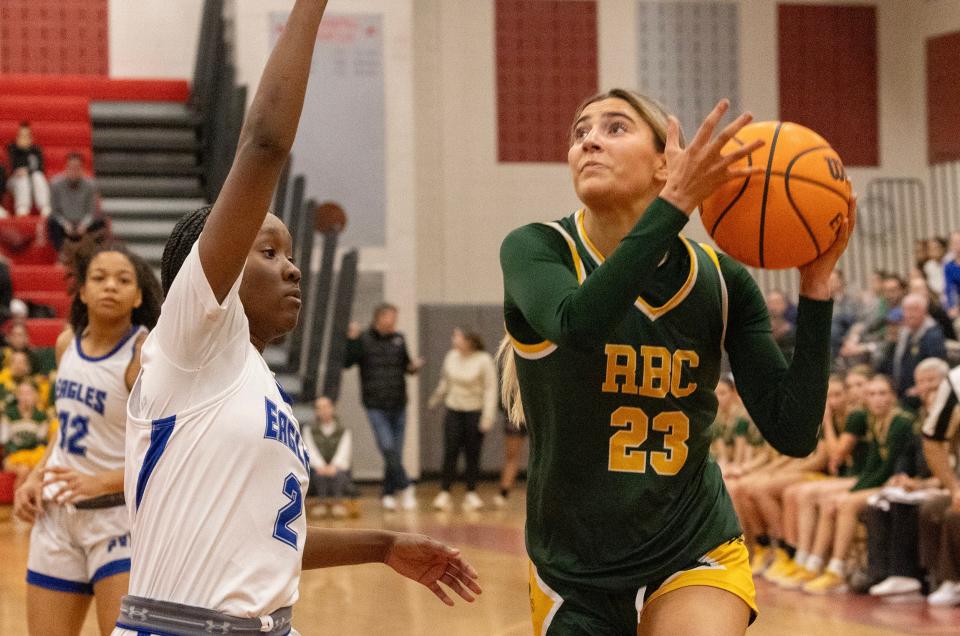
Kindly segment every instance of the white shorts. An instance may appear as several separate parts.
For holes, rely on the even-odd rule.
[[[43,516],[38,518],[32,530],[29,549],[27,579],[28,584],[56,591],[92,595],[94,584],[107,577],[130,571],[131,546],[129,513],[125,506],[88,510],[78,510],[71,506],[46,503]]]

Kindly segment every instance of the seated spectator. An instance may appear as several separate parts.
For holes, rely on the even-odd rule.
[[[718,404],[716,417],[709,432],[712,440],[711,449],[714,458],[724,472],[730,467],[742,465],[751,458],[753,446],[747,438],[751,424],[745,408],[736,390],[732,375],[723,373],[715,390]]]
[[[788,317],[789,305],[783,292],[776,289],[767,293],[766,302],[770,318],[773,339],[783,354],[787,361],[791,360],[796,342],[795,333],[795,325]]]
[[[909,392],[914,383],[914,369],[921,360],[928,358],[945,359],[947,354],[944,335],[942,330],[929,314],[929,300],[927,296],[916,294],[909,294],[902,301],[902,320],[894,347],[883,356],[878,365],[878,371],[892,377],[899,399],[911,397]]]
[[[328,512],[338,519],[348,516],[359,516],[357,492],[351,478],[352,444],[351,432],[343,427],[336,416],[333,402],[327,397],[316,398],[314,405],[316,420],[314,424],[304,423],[303,437],[310,458],[311,478],[311,486],[321,501],[310,513],[315,516],[325,516]]]
[[[46,413],[38,407],[38,396],[36,387],[29,381],[23,381],[16,386],[16,400],[7,406],[0,420],[0,442],[3,446],[4,454],[3,469],[16,473],[16,485],[39,463],[45,453],[47,440],[50,436],[50,419]]]
[[[51,211],[49,186],[45,176],[42,150],[34,144],[31,128],[29,122],[21,122],[15,142],[7,145],[11,175],[6,183],[13,196],[16,216],[24,216],[29,214],[34,205],[38,208],[43,216],[48,216]]]
[[[936,589],[927,599],[928,603],[935,606],[950,606],[960,604],[960,479],[958,475],[960,464],[957,450],[960,445],[960,408],[958,404],[957,387],[960,382],[960,369],[953,369],[941,384],[922,430],[924,454],[930,470],[938,479],[945,490],[943,494],[922,504],[920,510],[920,548],[921,562],[928,572],[931,582]]]
[[[834,305],[831,327],[831,350],[832,358],[837,357],[844,339],[852,327],[860,318],[863,310],[861,300],[854,295],[847,292],[845,279],[842,270],[836,268],[830,275],[830,292]]]
[[[868,588],[871,595],[880,596],[914,593],[921,590],[922,571],[919,553],[919,506],[924,501],[935,497],[941,482],[928,471],[919,438],[915,436],[911,442],[911,451],[903,455],[901,464],[895,468],[895,473],[876,497],[870,500],[862,515],[867,528],[868,571],[857,591],[864,591]],[[929,358],[920,362],[915,370],[916,392],[922,402],[917,421],[922,422],[933,408],[938,390],[950,369],[944,360]]]
[[[57,252],[61,252],[65,240],[79,242],[85,235],[103,230],[106,226],[106,221],[97,213],[97,190],[93,180],[85,176],[83,156],[78,153],[71,153],[67,158],[65,170],[53,179],[50,185],[52,213],[48,220],[48,235]]]
[[[32,346],[30,341],[29,332],[25,324],[21,322],[16,322],[9,327],[5,337],[6,345],[2,350],[2,368],[8,368],[10,365],[10,359],[13,352],[24,352],[28,355],[32,369],[42,373],[45,371],[42,368],[43,361],[41,355]],[[46,370],[48,373],[51,369]]]
[[[863,320],[855,324],[850,330],[840,350],[840,356],[848,366],[869,361],[884,346],[884,341],[889,335],[888,322],[891,315],[897,316],[902,300],[906,293],[906,283],[898,276],[884,273],[881,283],[881,294],[874,306],[865,316]]]
[[[9,363],[0,372],[0,392],[7,403],[13,402],[15,398],[16,387],[23,381],[33,382],[37,389],[39,409],[47,409],[50,405],[50,382],[44,375],[34,375],[29,355],[23,351],[14,351],[10,353]]]
[[[813,545],[806,566],[809,571],[816,572],[827,562],[826,571],[803,585],[803,591],[813,594],[828,594],[846,590],[846,561],[857,527],[859,514],[868,501],[893,474],[904,453],[908,451],[913,434],[913,416],[897,408],[896,397],[892,380],[888,376],[877,375],[869,383],[867,393],[867,408],[869,415],[859,433],[867,437],[869,446],[861,473],[850,490],[832,494],[821,499],[819,503],[819,516]]]
[[[923,265],[923,272],[930,290],[936,295],[938,299],[943,297],[945,285],[944,270],[944,259],[947,253],[947,240],[942,237],[936,237],[928,240],[927,255],[927,259]]]
[[[933,292],[925,278],[921,277],[911,279],[909,286],[909,292],[912,294],[918,294],[928,298],[929,302],[928,308],[928,312],[941,328],[946,339],[951,340],[956,340],[957,338],[952,321],[944,308],[939,295]]]

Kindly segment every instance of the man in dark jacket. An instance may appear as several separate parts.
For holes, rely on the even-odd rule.
[[[914,370],[919,362],[927,358],[946,359],[946,346],[943,331],[928,313],[929,299],[921,294],[909,294],[902,300],[902,320],[894,347],[888,350],[878,366],[881,372],[890,375],[893,379],[900,399],[914,396],[910,390],[914,385]]]
[[[346,353],[345,368],[359,364],[362,402],[366,410],[380,451],[385,461],[382,504],[385,510],[396,510],[398,503],[394,495],[400,492],[402,508],[409,510],[416,509],[415,491],[402,464],[407,399],[405,374],[416,374],[424,364],[422,360],[411,361],[403,335],[396,331],[397,307],[384,303],[375,309],[372,325],[365,332],[356,322],[350,325]]]

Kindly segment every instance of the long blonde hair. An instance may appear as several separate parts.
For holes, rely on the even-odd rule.
[[[508,420],[515,426],[519,428],[525,425],[525,419],[515,361],[515,353],[511,339],[509,335],[505,335],[499,344],[496,356],[501,375],[501,400],[507,415]]]

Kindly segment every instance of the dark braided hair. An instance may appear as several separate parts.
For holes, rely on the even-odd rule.
[[[212,206],[206,206],[195,210],[183,216],[175,225],[165,245],[161,262],[161,281],[164,294],[168,293],[174,280],[202,231],[206,221],[212,209]]]
[[[70,323],[75,333],[80,334],[89,323],[88,307],[80,298],[79,291],[85,284],[90,266],[96,256],[106,252],[116,252],[126,257],[133,266],[136,276],[137,286],[141,292],[142,300],[141,305],[132,311],[131,318],[132,323],[152,329],[157,323],[164,296],[151,266],[141,257],[131,252],[123,245],[116,244],[112,245],[96,245],[93,249],[86,251],[78,251],[71,266],[71,289],[73,296],[70,313]]]

